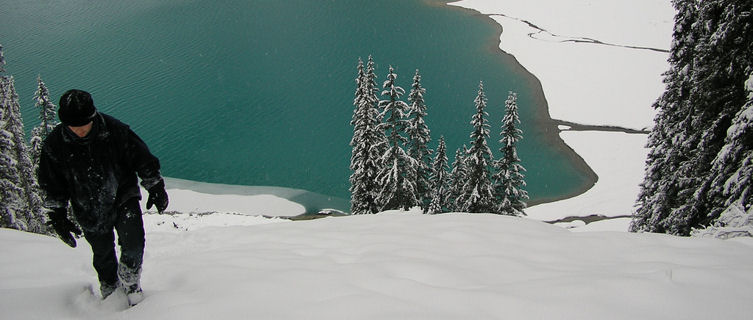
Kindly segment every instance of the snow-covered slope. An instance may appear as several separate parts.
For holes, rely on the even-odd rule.
[[[156,220],[147,214],[147,245],[142,282],[147,299],[131,309],[124,309],[120,295],[101,302],[87,289],[96,282],[86,241],[79,241],[79,248],[70,249],[57,239],[0,228],[0,311],[8,319],[399,319],[749,319],[753,309],[749,299],[753,291],[753,241],[749,238],[730,240],[680,238],[664,235],[609,232],[575,233],[533,220],[491,215],[451,214],[447,215],[387,214],[293,222],[277,219],[268,224],[226,227],[197,226],[189,231],[171,230],[157,231]]]

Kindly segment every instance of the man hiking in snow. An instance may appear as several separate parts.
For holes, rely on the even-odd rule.
[[[147,209],[154,205],[161,214],[168,206],[168,198],[160,171],[159,160],[151,154],[144,142],[125,124],[110,116],[97,112],[89,93],[73,89],[61,95],[58,113],[61,123],[48,135],[43,144],[38,173],[39,186],[45,195],[45,207],[49,209],[49,222],[60,238],[71,247],[76,247],[76,241],[72,233],[80,235],[81,231],[67,217],[67,206],[71,203],[72,211],[93,251],[93,265],[98,275],[102,299],[106,298],[118,288],[123,287],[131,306],[144,299],[140,284],[140,277],[145,241],[145,235],[139,201],[141,197],[136,175],[141,178],[141,184],[149,193]],[[113,228],[117,233],[121,251],[119,263],[116,256]]]

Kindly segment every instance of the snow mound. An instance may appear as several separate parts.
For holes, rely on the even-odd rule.
[[[753,288],[753,239],[741,238],[730,241],[618,232],[576,233],[535,220],[484,214],[456,214],[428,215],[395,213],[329,218],[308,221],[239,226],[197,228],[182,232],[148,231],[142,282],[147,299],[133,308],[121,310],[118,305],[100,301],[84,290],[98,281],[90,264],[90,249],[83,240],[72,250],[57,239],[0,228],[0,254],[5,257],[0,265],[0,311],[9,319],[349,319],[748,319],[753,309],[749,301]]]
[[[753,206],[746,211],[740,204],[736,203],[727,208],[720,216],[713,226],[703,229],[694,230],[691,236],[700,237],[710,237],[724,239],[739,237],[753,237]]]
[[[144,227],[147,232],[177,232],[194,230],[207,227],[247,226],[271,223],[288,222],[291,220],[276,218],[268,218],[261,216],[250,216],[245,214],[217,212],[189,213],[169,212],[164,214],[160,214],[149,212],[144,217]]]
[[[296,216],[306,212],[304,206],[300,204],[275,195],[267,194],[235,194],[231,193],[219,194],[215,194],[185,189],[173,188],[168,184],[167,192],[170,198],[169,211],[197,214],[209,213],[214,212],[255,216],[265,216],[288,217]],[[144,207],[147,201],[141,201],[142,210],[146,212],[149,211]],[[142,194],[148,193],[142,189]],[[170,182],[176,180],[171,178]],[[205,183],[201,185],[210,185]]]

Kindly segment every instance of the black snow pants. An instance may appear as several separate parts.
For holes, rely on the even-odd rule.
[[[115,285],[119,278],[123,283],[131,284],[139,281],[145,243],[145,234],[143,226],[142,214],[138,198],[131,198],[117,209],[117,218],[114,225],[105,233],[85,233],[85,237],[91,246],[93,253],[93,265],[98,274],[100,285]],[[118,235],[118,241],[121,251],[119,265],[116,254],[113,227]]]

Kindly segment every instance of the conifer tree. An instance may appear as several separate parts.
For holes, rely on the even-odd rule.
[[[378,189],[376,178],[379,168],[378,163],[380,156],[377,147],[382,135],[378,130],[378,124],[377,119],[378,113],[370,97],[371,93],[369,88],[367,75],[364,70],[363,62],[359,57],[358,66],[358,75],[356,79],[356,87],[354,103],[355,108],[351,124],[354,128],[354,133],[350,144],[353,148],[350,168],[353,172],[350,177],[351,209],[351,214],[372,214],[378,211],[376,200]]]
[[[450,174],[450,178],[448,196],[447,203],[448,201],[448,211],[457,212],[462,212],[462,204],[460,199],[463,194],[463,188],[465,184],[467,174],[467,170],[465,156],[469,151],[465,145],[463,147],[456,150],[455,156]]]
[[[383,120],[380,116],[383,110],[381,109],[379,95],[381,90],[376,81],[377,76],[375,72],[375,63],[372,56],[370,54],[366,66],[366,81],[365,83],[366,87],[365,92],[372,109],[377,113],[376,119],[377,125],[381,124]],[[388,145],[386,137],[382,132],[378,136],[379,141],[376,146],[376,151],[380,156],[380,160],[381,162],[381,157],[387,150]],[[377,165],[381,168],[384,165],[379,161]]]
[[[483,82],[480,82],[477,96],[474,100],[476,108],[476,112],[473,116],[471,122],[473,130],[470,136],[471,140],[471,147],[465,159],[467,170],[466,182],[463,188],[463,193],[460,198],[461,208],[463,212],[476,213],[491,213],[496,211],[496,207],[491,180],[490,170],[492,162],[492,154],[487,144],[487,139],[489,136],[488,114],[485,110],[487,102],[484,92],[483,86]]]
[[[450,205],[449,187],[450,179],[448,172],[449,168],[448,163],[448,159],[446,153],[446,144],[443,136],[441,136],[439,142],[432,169],[432,173],[430,178],[431,184],[431,202],[426,213],[433,214],[448,212]]]
[[[630,226],[631,231],[666,232],[664,221],[673,209],[689,201],[690,195],[682,190],[681,186],[686,185],[684,175],[678,174],[682,160],[688,158],[693,148],[692,143],[686,143],[686,137],[692,134],[692,111],[688,96],[693,89],[691,78],[694,71],[694,51],[699,38],[697,20],[698,10],[694,1],[674,0],[673,4],[677,11],[669,60],[671,67],[665,74],[664,82],[668,88],[653,105],[657,112],[654,127],[649,135],[647,145],[649,152],[646,163],[646,171],[639,195],[637,208]]]
[[[9,125],[11,113],[7,93],[7,84],[8,78],[4,77],[0,77],[0,227],[27,230],[25,215],[27,209],[27,205],[23,200],[24,191],[18,184],[20,177],[16,164],[17,162],[14,154],[15,144],[14,146],[13,134],[10,130]]]
[[[524,178],[525,169],[520,163],[521,161],[517,154],[516,144],[522,137],[522,130],[517,127],[520,122],[518,114],[517,97],[516,93],[510,92],[505,104],[506,110],[502,123],[501,136],[501,158],[494,162],[495,173],[492,177],[494,184],[494,192],[498,208],[496,213],[517,216],[526,215],[523,211],[526,206],[526,201],[528,198],[528,193],[523,189],[526,185]]]
[[[380,88],[376,81],[377,76],[375,72],[375,63],[372,56],[369,55],[366,67],[366,93],[368,97],[369,101],[373,103],[375,107],[380,107],[379,104],[380,99],[379,98]],[[380,112],[382,111],[378,109]]]
[[[42,144],[44,140],[57,124],[56,117],[56,107],[50,99],[48,90],[45,84],[40,77],[37,78],[38,87],[34,97],[36,102],[35,105],[40,111],[39,120],[40,118],[40,124],[30,131],[32,136],[30,141],[31,151],[31,158],[34,168],[33,173],[37,171]]]
[[[1,76],[0,81],[0,185],[2,197],[1,201],[2,226],[37,233],[45,233],[43,221],[41,201],[34,188],[34,179],[32,171],[32,166],[25,139],[19,104],[13,77]]]
[[[427,107],[424,100],[425,89],[420,85],[421,77],[417,69],[413,79],[412,87],[408,97],[408,100],[410,104],[409,123],[407,130],[408,136],[408,155],[416,160],[417,165],[416,170],[416,194],[422,209],[426,212],[431,199],[431,188],[430,177],[432,172],[431,161],[432,150],[429,149],[428,145],[430,141],[430,131],[424,120],[427,114]]]
[[[382,210],[389,210],[400,209],[407,210],[418,205],[415,182],[417,162],[407,154],[404,149],[407,139],[404,135],[408,125],[407,116],[409,106],[399,98],[404,94],[404,90],[395,83],[397,76],[391,66],[388,75],[384,83],[382,95],[387,98],[378,102],[383,111],[380,116],[384,121],[380,126],[388,141],[387,149],[381,157],[381,169],[377,177],[377,181],[381,186],[381,190],[377,198]]]
[[[17,170],[14,170],[12,165],[13,159],[11,156],[12,144],[11,135],[6,129],[6,119],[8,112],[6,107],[5,88],[6,76],[0,76],[0,227],[20,229],[19,222],[16,217],[23,208],[19,200],[22,193],[21,189],[15,183],[19,180]],[[1,43],[0,46],[0,73],[4,73],[5,61]]]
[[[631,231],[665,232],[680,235],[688,235],[692,229],[710,225],[726,207],[719,191],[725,189],[717,184],[723,182],[714,168],[714,163],[723,149],[729,136],[728,131],[736,116],[746,104],[747,96],[743,85],[753,67],[753,62],[750,58],[753,54],[753,5],[750,1],[716,0],[704,1],[677,0],[673,1],[676,10],[674,39],[670,54],[671,69],[665,75],[667,90],[654,105],[659,111],[648,144],[650,148],[646,171],[646,177],[641,187],[637,209],[631,224]]]
[[[6,62],[4,57],[3,48],[2,44],[0,44],[0,73],[4,73],[5,72],[5,68]]]
[[[669,218],[673,226],[670,233],[688,235],[692,228],[709,226],[726,208],[721,200],[721,195],[716,196],[708,191],[714,188],[713,183],[721,172],[712,170],[713,162],[722,150],[733,120],[738,113],[744,108],[748,97],[745,87],[745,82],[753,68],[753,1],[716,0],[699,2],[700,14],[698,18],[704,22],[704,40],[697,45],[696,60],[694,79],[700,90],[691,91],[691,103],[696,105],[693,120],[693,127],[697,130],[695,135],[697,143],[688,166],[698,178],[692,186],[693,194],[692,201],[687,210],[676,210]],[[741,163],[729,163],[728,169],[737,168]],[[746,149],[753,148],[749,142]]]
[[[747,212],[753,205],[753,70],[746,82],[748,98],[744,107],[737,113],[728,130],[724,145],[713,162],[712,171],[713,180],[708,195],[709,200],[715,208],[725,208],[735,205],[739,205]]]

